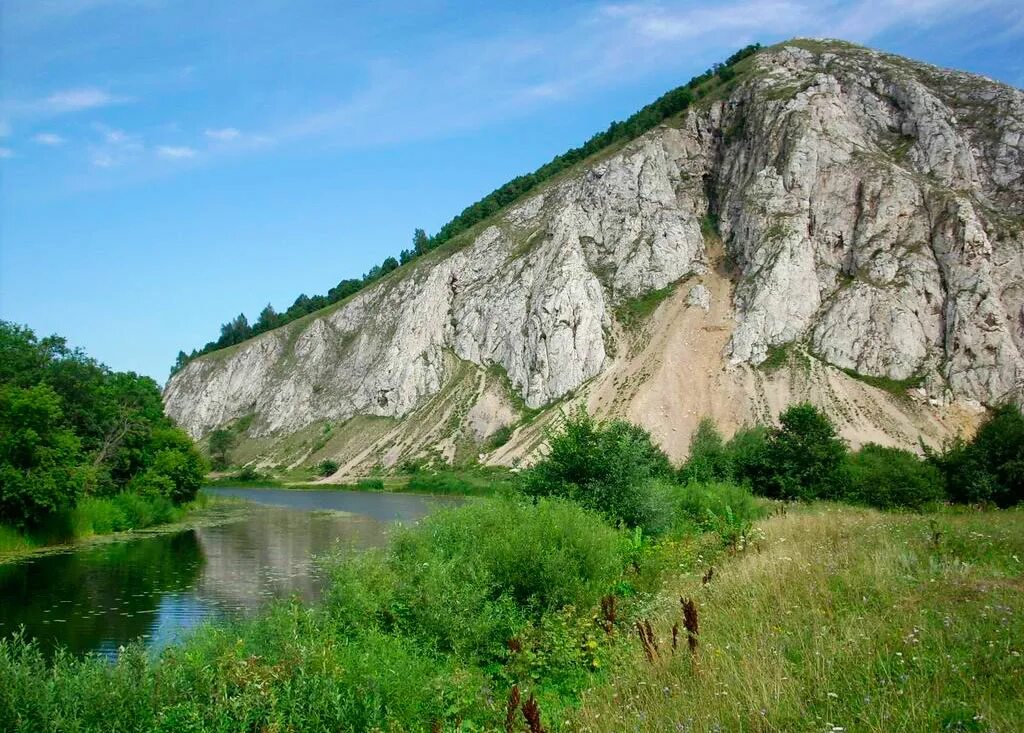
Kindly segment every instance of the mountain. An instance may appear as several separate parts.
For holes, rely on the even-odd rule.
[[[339,303],[234,346],[197,357],[174,375],[163,393],[167,411],[196,438],[227,424],[245,436],[238,457],[271,465],[297,465],[331,457],[344,464],[340,475],[423,455],[506,463],[531,454],[543,439],[543,428],[564,409],[580,403],[600,415],[621,415],[646,426],[674,458],[683,457],[697,420],[709,414],[727,429],[772,418],[789,402],[807,399],[825,408],[853,444],[872,441],[912,448],[970,430],[987,405],[1024,400],[1024,92],[982,77],[934,67],[838,41],[795,40],[759,51],[736,64],[688,108],[634,139],[617,143],[571,167],[516,202]]]

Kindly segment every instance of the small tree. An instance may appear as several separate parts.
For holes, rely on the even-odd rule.
[[[227,469],[230,465],[230,453],[236,443],[237,437],[233,431],[222,428],[218,428],[211,433],[208,440],[211,463],[214,470],[221,471]]]
[[[801,403],[789,407],[780,416],[780,427],[770,431],[768,442],[761,465],[755,468],[754,490],[770,497],[788,499],[814,499],[841,495],[844,477],[842,468],[847,449],[828,417],[810,403]]]
[[[706,416],[700,422],[691,439],[688,459],[680,471],[680,479],[683,483],[728,480],[732,478],[732,469],[730,457],[727,452],[723,438],[713,421]]]
[[[658,506],[659,497],[653,484],[655,479],[670,476],[672,469],[667,457],[653,442],[649,433],[641,428],[621,420],[598,422],[581,409],[566,418],[560,430],[549,434],[549,452],[544,458],[522,474],[522,488],[526,494],[534,496],[557,496],[571,499],[586,507],[600,512],[612,520],[651,531],[658,529],[666,516],[665,507]]]
[[[429,249],[430,242],[426,232],[422,229],[418,228],[414,230],[413,239],[413,250],[416,255],[421,255],[426,253]]]
[[[848,491],[844,497],[852,501],[884,509],[895,508],[905,508],[918,509],[944,500],[945,494],[942,475],[936,468],[908,451],[869,443],[856,452],[850,454],[847,461]]]
[[[1024,501],[1024,416],[1018,406],[1006,405],[995,409],[991,415],[979,428],[973,439],[969,442],[958,439],[949,444],[941,454],[929,456],[929,460],[943,473],[949,498],[953,501],[961,503],[991,502],[1003,507],[1011,506]]]

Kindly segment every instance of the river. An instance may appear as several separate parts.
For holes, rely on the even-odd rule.
[[[437,506],[455,501],[449,498],[417,495],[343,491],[299,491],[280,489],[218,488],[205,490],[211,495],[238,497],[259,504],[246,517],[230,523],[89,546],[0,565],[0,636],[9,635],[23,625],[27,637],[36,637],[47,654],[61,646],[76,654],[94,652],[109,656],[131,640],[141,639],[151,647],[163,646],[204,621],[254,614],[271,600],[295,595],[312,602],[318,598],[324,581],[314,558],[338,547],[366,548],[384,543],[394,522],[412,523]]]

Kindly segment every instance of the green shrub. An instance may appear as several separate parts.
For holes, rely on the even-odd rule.
[[[362,478],[357,481],[357,487],[366,490],[374,490],[378,491],[384,489],[384,481],[380,478]]]
[[[993,503],[1002,507],[1012,506],[1024,501],[1024,416],[1018,407],[1011,405],[998,407],[979,428],[973,439],[969,442],[958,439],[947,445],[942,453],[929,455],[929,459],[943,474],[949,499],[959,503]]]
[[[761,466],[765,463],[768,446],[769,430],[764,426],[757,425],[741,427],[726,444],[725,448],[732,474],[732,480],[750,486],[756,478]]]
[[[721,435],[713,421],[705,416],[700,422],[690,441],[688,459],[679,472],[680,481],[684,484],[691,482],[726,481],[733,479],[733,469],[731,456]]]
[[[672,469],[667,457],[653,442],[646,430],[621,420],[598,422],[581,409],[566,418],[558,432],[548,433],[549,449],[546,456],[521,474],[520,485],[525,494],[532,496],[557,496],[571,499],[590,509],[600,512],[612,521],[654,532],[663,526],[663,514],[667,508],[659,504],[659,495],[654,490],[652,479],[671,477]]]
[[[329,459],[324,459],[317,464],[315,468],[316,474],[323,477],[331,476],[339,470],[340,466],[336,461]]]
[[[475,493],[475,487],[465,479],[451,473],[432,473],[420,471],[411,476],[406,486],[407,490],[413,492],[444,494],[467,495]]]
[[[748,534],[753,522],[763,516],[764,512],[761,505],[746,487],[730,482],[692,482],[679,488],[675,494],[678,516],[685,522],[691,523],[702,531],[718,533],[726,543],[734,544]]]
[[[246,465],[234,474],[233,478],[240,481],[252,482],[262,480],[266,477],[258,471],[253,465]]]
[[[514,427],[510,425],[506,425],[499,428],[487,438],[485,445],[486,450],[491,451],[495,450],[507,444],[511,437],[514,431]]]
[[[331,615],[342,628],[356,629],[372,623],[379,628],[391,628],[422,640],[439,649],[477,658],[500,658],[504,653],[504,644],[529,621],[538,619],[546,612],[569,606],[590,609],[622,570],[625,549],[619,534],[595,515],[570,502],[544,498],[535,504],[509,499],[477,500],[464,506],[434,513],[417,526],[397,532],[388,551],[338,559],[332,567],[332,583],[327,602]]]
[[[872,444],[868,444],[848,456],[846,466],[847,478],[845,495],[841,497],[850,501],[884,509],[899,508],[919,509],[943,501],[945,497],[943,478],[938,469],[908,451]]]
[[[843,486],[845,475],[843,470],[846,448],[828,417],[809,402],[789,406],[780,416],[780,427],[769,430],[767,444],[758,462],[750,467],[753,478],[752,485],[756,492],[772,498],[809,500],[819,498],[837,498],[845,493]]]

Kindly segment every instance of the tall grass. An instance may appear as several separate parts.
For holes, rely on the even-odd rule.
[[[664,595],[654,633],[666,636],[680,616],[676,599],[681,592],[695,598],[701,616],[698,654],[663,655],[651,665],[638,646],[620,661],[613,681],[590,692],[569,728],[578,731],[763,731],[1024,730],[1024,600],[1021,561],[1024,556],[1024,511],[994,512],[927,518],[834,507],[768,519],[755,549],[720,567],[707,585],[696,575],[684,578]]]
[[[176,506],[164,496],[136,494],[125,492],[109,497],[85,497],[78,502],[74,509],[50,517],[47,522],[26,533],[0,524],[0,557],[10,558],[40,547],[66,543],[121,531],[136,530],[179,521],[192,512],[206,507],[211,499],[201,492],[191,501]]]

